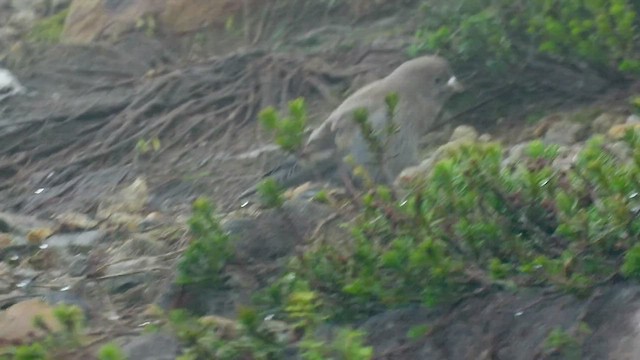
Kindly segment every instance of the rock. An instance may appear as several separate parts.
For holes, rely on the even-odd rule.
[[[53,228],[54,224],[48,221],[44,221],[35,217],[21,215],[3,212],[0,212],[0,232],[9,232],[22,235],[26,235],[30,231],[35,228]]]
[[[209,327],[214,327],[219,329],[218,333],[221,339],[225,339],[225,340],[237,338],[240,332],[241,326],[238,322],[228,318],[220,316],[214,315],[207,315],[199,318],[198,323],[204,326]]]
[[[409,167],[403,170],[393,183],[396,188],[410,188],[415,182],[425,178],[430,172],[432,168],[438,161],[442,159],[445,154],[460,148],[460,146],[478,141],[478,133],[473,127],[464,125],[455,128],[448,142],[438,148],[426,159],[416,166]]]
[[[105,238],[106,234],[105,232],[98,230],[94,230],[94,231],[71,233],[53,235],[44,242],[47,245],[52,248],[64,248],[69,249],[74,252],[87,252],[92,249]]]
[[[12,0],[12,6],[14,10],[19,12],[22,11],[34,11],[43,7],[43,5],[48,1],[46,0]]]
[[[175,33],[182,33],[195,31],[205,27],[212,26],[223,28],[227,20],[232,16],[238,15],[242,10],[242,2],[235,0],[219,0],[215,1],[207,0],[167,0],[165,8],[161,15],[161,20],[167,29]],[[252,7],[255,12],[255,3]]]
[[[409,340],[407,334],[413,327],[428,324],[434,317],[432,312],[420,307],[415,306],[401,309],[388,310],[372,317],[367,320],[361,325],[361,329],[365,331],[369,334],[367,342],[373,345],[377,354],[386,353],[403,344]],[[426,357],[422,359],[432,358]]]
[[[114,261],[119,261],[132,258],[133,257],[156,256],[164,254],[168,251],[163,243],[152,238],[146,234],[135,234],[132,238],[126,241],[119,247],[110,251],[114,254],[112,257]]]
[[[138,214],[143,211],[149,200],[149,193],[147,184],[145,178],[138,178],[129,186],[122,189],[114,195],[103,198],[99,205],[96,216],[97,219],[106,220],[112,224],[123,225],[127,227],[131,230],[137,230],[139,226],[143,221],[143,217]]]
[[[637,115],[637,114],[633,114],[628,117],[627,118],[625,122],[627,124],[640,124],[640,116]]]
[[[623,138],[627,132],[629,130],[633,129],[637,130],[640,129],[640,123],[635,123],[631,122],[633,123],[619,124],[615,125],[611,127],[607,133],[608,137],[614,140],[619,140]]]
[[[526,153],[530,145],[530,142],[523,142],[512,146],[508,149],[507,154],[502,162],[502,167],[509,167],[515,165],[521,161],[526,155]]]
[[[606,145],[607,150],[612,153],[615,157],[623,163],[628,163],[633,161],[633,152],[630,146],[626,142],[622,141],[617,141]]]
[[[86,44],[104,38],[116,39],[126,32],[135,29],[137,22],[146,16],[152,16],[162,11],[165,0],[143,0],[121,1],[97,0],[73,0],[70,5],[69,12],[61,38],[62,43]]]
[[[318,224],[334,213],[328,206],[308,201],[293,199],[285,202],[282,208],[265,210],[254,216],[231,216],[223,222],[223,229],[230,234],[236,247],[237,257],[240,261],[271,261],[291,254],[297,245],[303,244],[305,237],[311,235]]]
[[[38,228],[32,230],[27,233],[27,242],[31,245],[39,245],[45,240],[51,236],[52,236],[54,232],[53,229],[49,228]]]
[[[173,335],[162,332],[147,334],[131,339],[121,347],[126,359],[147,360],[173,360],[179,357],[181,350],[179,342]]]
[[[21,32],[26,31],[31,28],[32,28],[38,18],[35,12],[29,9],[25,9],[15,13],[9,18],[8,25],[13,27],[17,29],[17,30]]]
[[[62,41],[66,43],[85,44],[102,39],[116,39],[125,33],[147,26],[162,26],[162,30],[172,33],[178,33],[193,32],[209,26],[213,26],[223,30],[225,24],[229,18],[240,14],[242,9],[242,2],[235,0],[140,0],[122,1],[100,0],[75,0],[71,3],[68,17],[62,36]],[[143,23],[149,19],[154,19],[152,24]],[[254,8],[260,3],[256,2],[250,7]]]
[[[142,257],[113,263],[106,266],[104,279],[101,280],[104,287],[110,293],[121,293],[142,284],[146,285],[154,283],[157,279],[161,277],[157,270],[157,260],[152,257]]]
[[[563,146],[559,148],[559,153],[556,159],[553,161],[552,166],[554,168],[561,171],[565,171],[569,170],[576,161],[578,155],[582,149],[582,145],[578,144],[575,144],[571,146]]]
[[[147,183],[144,178],[136,178],[132,184],[120,190],[116,195],[104,200],[100,205],[98,212],[103,212],[107,210],[111,212],[136,213],[141,211],[147,203],[149,198],[149,192]]]
[[[13,289],[14,285],[12,281],[12,272],[10,266],[5,262],[0,262],[0,294],[7,294]]]
[[[71,0],[52,0],[50,5],[50,9],[49,9],[51,13],[56,13],[63,10],[68,8],[71,4]]]
[[[168,220],[165,216],[158,212],[151,212],[140,222],[138,227],[141,231],[145,231],[150,230],[159,226],[166,224]]]
[[[0,67],[0,101],[1,101],[9,97],[25,93],[26,90],[9,70]]]
[[[76,213],[72,212],[68,212],[55,216],[54,218],[58,223],[58,231],[63,232],[72,232],[76,231],[89,230],[98,227],[98,222],[92,219],[88,216],[84,214]]]
[[[56,331],[61,328],[53,313],[53,307],[38,299],[30,299],[14,304],[6,310],[0,313],[0,339],[2,342],[11,341],[28,341],[40,337],[44,335],[43,331],[33,324],[33,318],[39,315],[51,330]]]
[[[452,142],[461,140],[471,142],[475,142],[478,138],[478,134],[476,130],[471,126],[463,125],[455,128],[453,132],[449,141]]]
[[[89,267],[89,262],[87,256],[83,254],[76,254],[73,258],[68,268],[69,275],[75,277],[79,277],[85,275]]]
[[[604,134],[614,125],[623,123],[626,119],[622,116],[617,114],[611,113],[602,113],[593,121],[591,126],[593,132]]]
[[[0,233],[0,250],[5,249],[12,245],[13,243],[13,239],[11,235],[6,233]]]
[[[551,144],[566,145],[572,145],[585,139],[588,134],[586,125],[568,120],[561,120],[551,124],[546,133],[543,140],[547,143]]]

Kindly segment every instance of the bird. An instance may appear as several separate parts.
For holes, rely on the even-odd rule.
[[[301,151],[295,156],[291,156],[280,166],[264,175],[263,178],[273,178],[284,187],[300,184],[313,178],[330,176],[340,172],[349,171],[347,167],[360,166],[365,169],[370,178],[379,183],[392,184],[397,176],[407,167],[417,165],[419,161],[420,140],[422,136],[436,127],[439,115],[445,103],[455,94],[465,89],[453,73],[449,62],[439,55],[425,55],[404,62],[388,75],[361,88],[348,97],[315,129],[310,134]],[[359,110],[365,112],[368,123],[379,143],[385,145],[379,154],[373,151],[369,137],[362,133],[363,129],[353,118]],[[390,116],[388,98],[389,94],[395,94],[397,101],[394,113]],[[256,192],[254,187],[242,193],[241,199]]]

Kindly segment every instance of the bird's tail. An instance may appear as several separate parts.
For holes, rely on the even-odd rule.
[[[312,160],[305,157],[299,158],[292,156],[278,166],[264,174],[260,180],[263,181],[270,178],[274,180],[283,188],[287,188],[300,185],[308,181],[325,179],[331,174],[335,173],[338,165],[333,154],[316,154]],[[240,194],[239,199],[243,199],[255,194],[258,188],[258,183],[251,187]]]

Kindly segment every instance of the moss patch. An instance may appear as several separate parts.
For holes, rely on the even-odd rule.
[[[64,24],[69,11],[68,8],[58,13],[40,21],[33,27],[27,36],[27,40],[31,42],[46,43],[58,43],[64,28]]]

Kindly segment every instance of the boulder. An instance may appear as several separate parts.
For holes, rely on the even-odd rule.
[[[152,27],[161,26],[164,31],[176,34],[196,31],[205,27],[214,26],[222,28],[230,17],[242,12],[242,2],[234,0],[132,0],[128,1],[90,0],[72,0],[61,41],[67,43],[85,44],[102,39],[115,39],[128,32],[144,26]],[[150,19],[154,22],[144,23]]]

